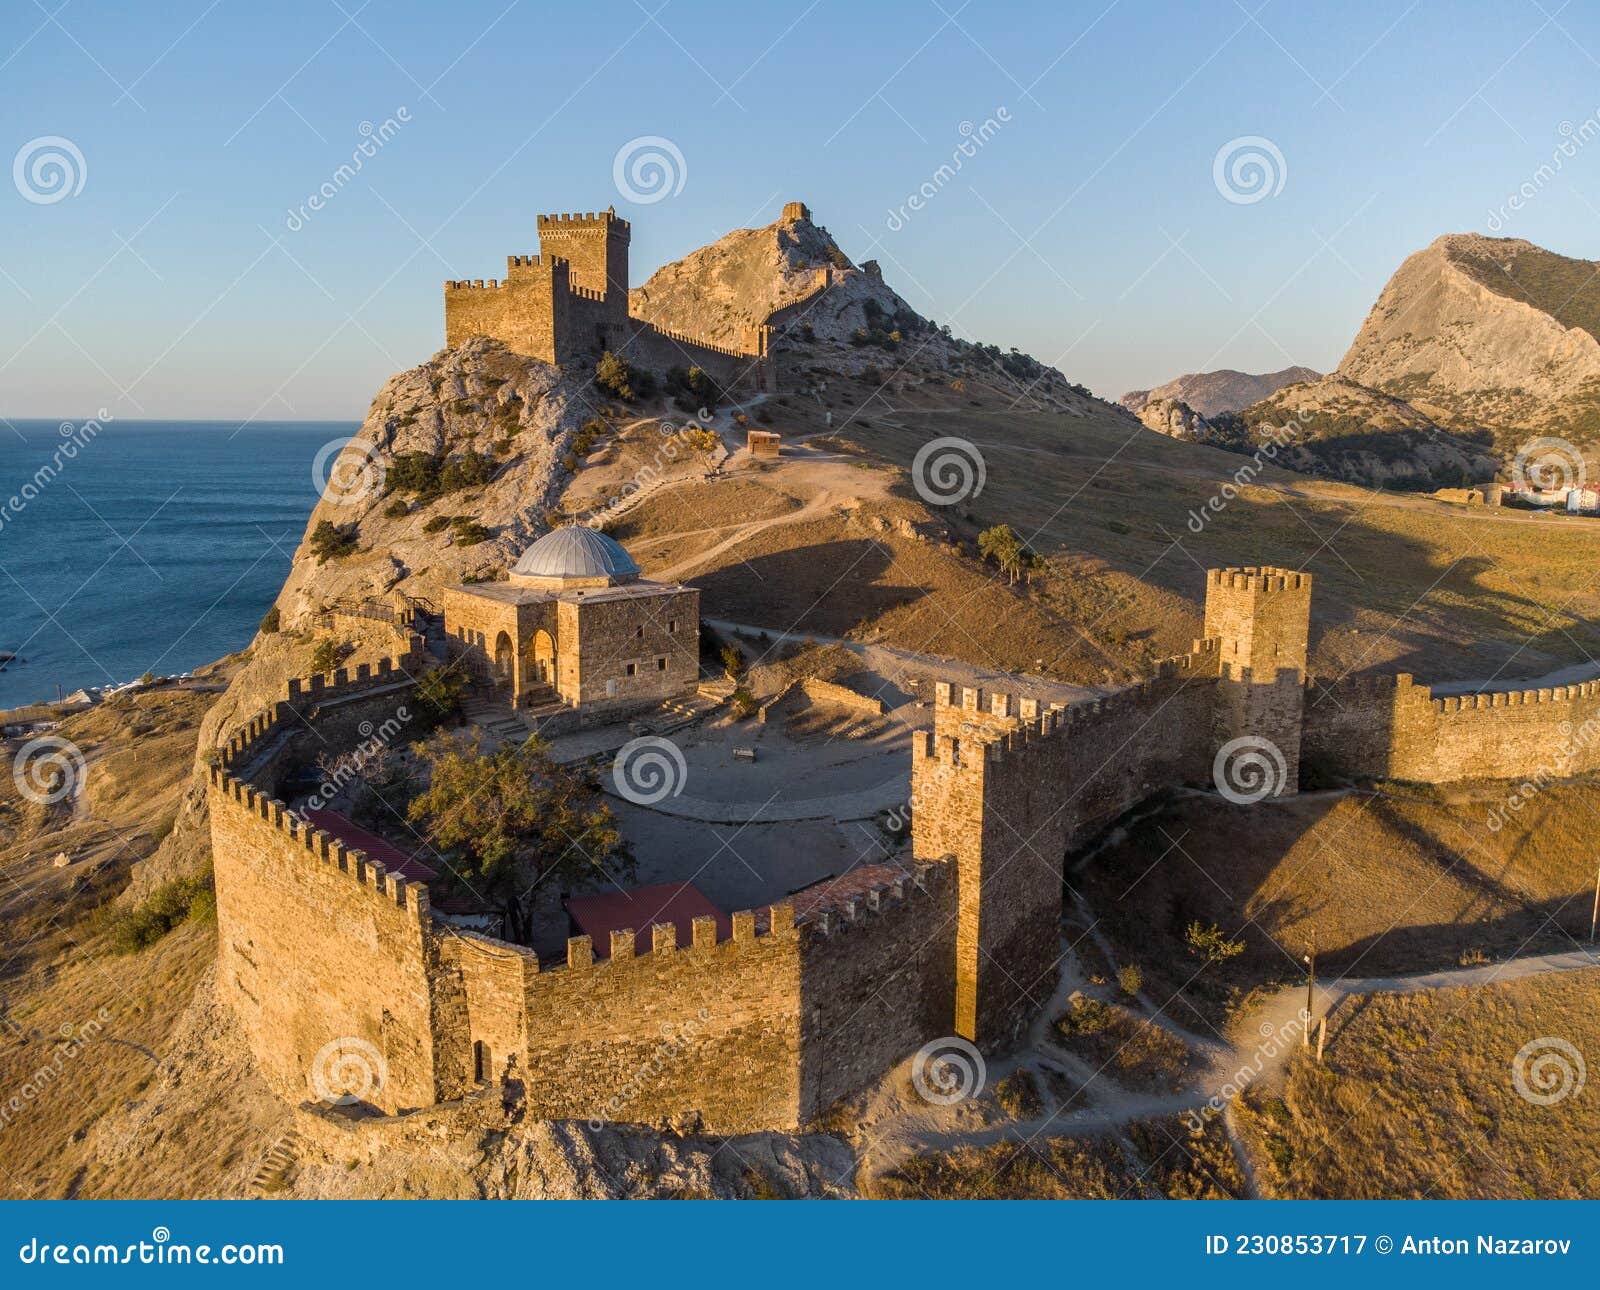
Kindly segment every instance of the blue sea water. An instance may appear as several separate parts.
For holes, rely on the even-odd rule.
[[[0,669],[0,708],[55,697],[57,690],[127,682],[149,671],[164,674],[186,671],[245,646],[280,587],[318,494],[312,468],[320,450],[355,433],[353,422],[284,423],[109,422],[97,429],[82,422],[0,420],[0,651],[15,651],[24,661]]]

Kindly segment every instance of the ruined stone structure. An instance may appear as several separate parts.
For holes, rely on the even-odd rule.
[[[587,526],[573,525],[545,534],[514,565],[507,581],[452,586],[443,591],[444,628],[451,649],[482,680],[490,682],[516,707],[564,706],[591,722],[694,692],[699,668],[699,591],[693,587],[642,580],[637,564],[615,540]]]
[[[688,945],[670,923],[617,932],[603,946],[575,936],[559,962],[433,917],[427,886],[404,879],[301,819],[277,797],[295,761],[404,721],[421,649],[395,663],[298,682],[223,748],[208,787],[219,919],[218,991],[241,1021],[264,1076],[296,1101],[346,1090],[389,1113],[449,1101],[502,1078],[518,1079],[532,1117],[694,1125],[717,1134],[802,1126],[924,1044],[956,1033],[991,1049],[1011,1042],[1056,986],[1064,857],[1153,793],[1176,786],[1211,787],[1230,745],[1277,749],[1282,769],[1252,800],[1294,792],[1298,767],[1315,758],[1354,774],[1433,780],[1522,775],[1557,757],[1567,773],[1600,769],[1600,683],[1437,700],[1408,676],[1323,687],[1305,677],[1311,576],[1269,568],[1210,571],[1205,638],[1134,686],[1072,707],[939,684],[933,731],[913,739],[913,868],[870,866],[762,908],[695,920]]]
[[[772,328],[766,324],[750,328],[741,347],[732,347],[664,328],[630,315],[628,295],[631,224],[609,208],[602,212],[538,215],[539,255],[508,255],[505,279],[447,280],[444,285],[446,346],[455,347],[478,335],[498,339],[514,351],[555,364],[590,362],[609,349],[649,368],[701,366],[725,385],[747,381],[770,388],[774,374],[767,360]],[[791,210],[804,204],[792,203],[785,208],[785,219]]]

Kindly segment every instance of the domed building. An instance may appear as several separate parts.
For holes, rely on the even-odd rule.
[[[699,591],[692,587],[643,579],[638,565],[617,541],[588,526],[570,525],[549,532],[527,548],[513,566],[506,581],[446,587],[443,596],[445,627],[452,656],[462,659],[480,681],[490,684],[516,708],[576,711],[582,724],[617,717],[694,691],[698,678],[699,634]]]

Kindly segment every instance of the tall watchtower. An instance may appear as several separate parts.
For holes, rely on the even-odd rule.
[[[1215,751],[1236,739],[1267,740],[1283,755],[1284,773],[1272,796],[1290,795],[1298,791],[1300,741],[1307,664],[1312,574],[1272,567],[1209,569],[1205,613],[1205,636],[1220,640],[1220,676],[1213,729]]]
[[[540,215],[536,220],[542,255],[566,260],[570,264],[570,285],[604,297],[608,320],[620,324],[627,322],[631,225],[610,208],[600,212]]]

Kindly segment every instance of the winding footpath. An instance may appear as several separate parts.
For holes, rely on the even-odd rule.
[[[1233,1043],[1200,1036],[1181,1028],[1141,998],[1139,1011],[1150,1021],[1185,1042],[1195,1059],[1198,1072],[1186,1088],[1176,1093],[1134,1092],[1113,1083],[1090,1063],[1055,1044],[1051,1024],[1085,983],[1075,955],[1064,945],[1061,983],[1030,1029],[1028,1049],[990,1066],[986,1073],[990,1087],[1019,1068],[1055,1069],[1093,1089],[1090,1105],[1073,1109],[1057,1107],[1031,1119],[963,1127],[955,1108],[929,1107],[881,1090],[863,1117],[863,1127],[872,1127],[861,1172],[869,1179],[881,1176],[917,1155],[992,1144],[1091,1135],[1122,1135],[1134,1121],[1210,1108],[1219,1112],[1252,1196],[1258,1195],[1250,1157],[1238,1139],[1230,1111],[1237,1096],[1252,1085],[1276,1086],[1292,1054],[1300,1049],[1305,987],[1286,987],[1258,1002],[1240,1017]],[[1600,951],[1580,950],[1520,957],[1485,966],[1403,975],[1333,980],[1317,985],[1314,1017],[1330,1016],[1346,999],[1377,992],[1412,993],[1501,984],[1546,974],[1600,967]],[[1088,933],[1105,953],[1109,948],[1092,930]]]

